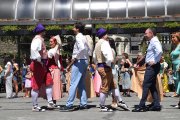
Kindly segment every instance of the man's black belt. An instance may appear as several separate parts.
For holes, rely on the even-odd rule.
[[[159,62],[157,62],[157,63],[153,65],[148,65],[150,64],[146,63],[146,67],[151,66],[155,66],[161,63]]]

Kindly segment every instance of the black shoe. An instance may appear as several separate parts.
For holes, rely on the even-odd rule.
[[[146,107],[138,107],[134,109],[133,108],[132,112],[146,112],[146,110],[147,112]]]
[[[145,106],[148,108],[149,108],[155,105],[152,103]]]
[[[88,106],[86,105],[82,105],[84,106],[79,106],[79,110],[87,110],[88,108]]]
[[[74,109],[71,105],[71,107],[65,106],[63,107],[62,107],[59,109],[61,113],[62,112],[69,112],[74,111]]]
[[[147,105],[146,106],[147,111],[149,111],[149,109],[153,106],[155,105],[152,103]]]
[[[100,111],[103,112],[113,112],[113,109],[107,107],[103,105],[100,105]]]
[[[127,97],[131,97],[131,95],[129,94],[126,95]]]
[[[156,107],[157,106],[153,106],[149,108],[149,111],[161,111],[161,107],[160,106]]]

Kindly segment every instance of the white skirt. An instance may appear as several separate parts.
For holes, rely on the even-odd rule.
[[[31,88],[32,87],[31,84],[31,80],[27,79],[25,81],[25,88]]]

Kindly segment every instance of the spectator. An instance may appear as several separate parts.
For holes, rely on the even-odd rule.
[[[13,69],[12,64],[9,56],[8,58],[6,58],[4,62],[5,66],[5,73],[4,78],[5,82],[6,94],[6,98],[10,99],[14,96],[12,95],[13,93],[12,81],[13,75]]]
[[[31,81],[32,75],[33,75],[31,71],[30,70],[30,66],[27,67],[27,72],[25,76],[26,80],[25,78],[25,96],[23,97],[30,97],[31,95],[31,87],[32,89]]]
[[[13,66],[13,81],[15,90],[15,94],[13,96],[14,98],[18,97],[18,76],[19,68],[18,64],[15,59],[12,60]]]
[[[132,63],[130,61],[127,53],[123,53],[123,57],[122,55],[123,58],[121,63],[122,67],[121,66],[122,78],[122,84],[123,94],[121,94],[125,97],[131,97],[130,93],[131,83],[131,72],[130,67],[132,67]]]
[[[177,47],[171,52],[172,63],[173,65],[173,78],[175,82],[175,87],[177,95],[179,95],[179,101],[177,106],[176,107],[180,109],[180,32],[173,34],[172,39],[173,44]]]
[[[25,88],[24,90],[25,86],[25,83],[26,77],[25,77],[27,73],[27,69],[28,65],[25,58],[24,60],[23,58],[22,71],[22,85],[21,83],[22,92],[24,92]]]
[[[168,80],[167,73],[168,64],[165,62],[164,57],[163,55],[160,60],[160,65],[161,65],[160,70],[159,74],[160,72],[160,77],[162,82],[163,88],[163,93],[164,97],[166,97],[166,93],[169,92]]]

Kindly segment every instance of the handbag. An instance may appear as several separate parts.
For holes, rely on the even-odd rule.
[[[101,84],[102,80],[101,82],[101,77],[96,69],[95,74],[93,79],[94,89],[96,94],[99,94],[100,92]]]

